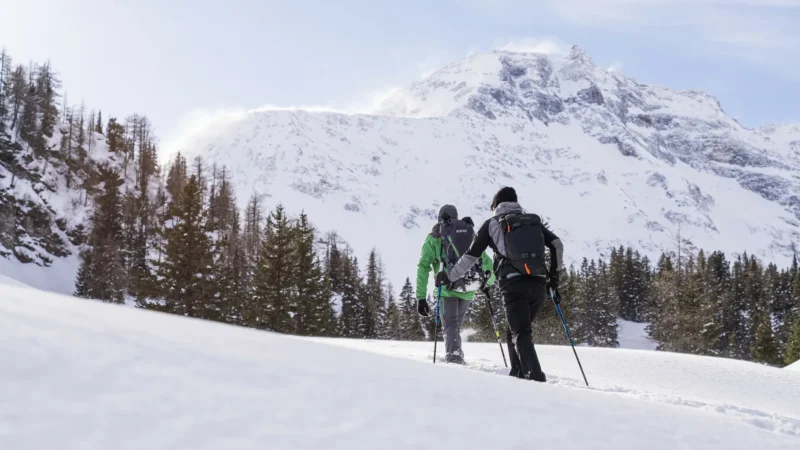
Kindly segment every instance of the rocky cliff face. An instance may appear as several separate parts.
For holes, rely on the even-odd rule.
[[[7,129],[0,133],[0,273],[24,282],[32,286],[67,293],[72,293],[80,248],[85,241],[87,231],[85,225],[93,207],[92,194],[102,187],[98,182],[100,170],[111,168],[122,172],[118,155],[109,154],[104,137],[97,133],[87,133],[86,142],[91,151],[76,165],[77,158],[70,168],[58,150],[58,143],[63,137],[60,130],[56,130],[53,137],[46,144],[44,150],[37,152],[11,130]]]

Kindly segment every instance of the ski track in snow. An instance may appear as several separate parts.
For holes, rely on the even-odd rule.
[[[791,436],[800,436],[800,406],[798,406],[794,417],[766,411],[755,408],[738,406],[733,404],[706,402],[684,397],[649,391],[645,389],[628,388],[617,384],[596,383],[592,381],[590,369],[584,365],[589,383],[588,388],[580,376],[577,365],[573,358],[578,378],[548,375],[547,384],[567,389],[587,390],[602,393],[691,408],[738,419],[747,424],[762,429]],[[407,352],[387,351],[386,347],[393,348],[397,345],[378,341],[354,341],[335,339],[323,339],[329,344],[353,348],[357,348],[378,353],[421,361],[431,362],[433,358],[432,347],[427,353],[419,347],[431,347],[433,343],[401,343],[411,346]],[[500,376],[508,376],[509,370],[498,361],[492,358],[476,358],[464,366],[445,363],[443,353],[439,353],[436,361],[449,368],[474,370]],[[481,354],[487,351],[499,352],[498,344],[464,344],[467,355],[476,346],[480,346]],[[542,348],[552,350],[559,347],[547,346],[536,346],[541,357]],[[639,325],[633,329],[643,329],[646,324],[627,322],[628,324]],[[588,348],[578,348],[579,356]],[[507,347],[503,348],[507,356]],[[631,331],[631,337],[636,335]],[[739,364],[743,361],[733,361]],[[546,363],[544,368],[547,373]]]

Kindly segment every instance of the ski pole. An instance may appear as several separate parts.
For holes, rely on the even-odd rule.
[[[551,297],[553,301],[569,341],[583,377],[587,387],[590,386],[589,385],[580,361],[572,338],[569,329],[562,312],[560,305],[561,297],[557,290],[549,288],[551,293]]]
[[[491,296],[487,287],[483,287],[483,292],[486,296],[492,323],[494,330],[501,352],[503,358],[504,364],[507,369],[508,366],[500,336],[496,323],[493,309]]]
[[[436,360],[436,356],[438,340],[438,328],[440,320],[439,314],[440,312],[440,305],[442,289],[441,284],[438,288],[437,301],[435,309],[435,319],[434,317],[435,326],[433,340],[434,338],[434,344],[433,363],[435,364]]]

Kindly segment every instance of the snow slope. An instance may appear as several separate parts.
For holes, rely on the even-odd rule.
[[[744,250],[782,265],[789,261],[791,244],[800,238],[800,133],[791,126],[748,130],[727,115],[715,98],[703,93],[642,84],[619,73],[610,73],[598,67],[577,47],[564,59],[529,53],[494,52],[478,54],[449,65],[391,97],[374,115],[354,115],[296,110],[261,110],[242,115],[188,137],[183,151],[204,156],[232,170],[241,208],[253,191],[265,194],[265,207],[283,203],[292,214],[305,210],[318,228],[338,231],[362,257],[374,246],[382,252],[391,280],[397,285],[414,272],[420,247],[442,204],[451,203],[478,221],[488,218],[491,197],[503,184],[516,187],[523,206],[544,216],[566,244],[565,257],[572,261],[605,253],[610,246],[631,245],[655,259],[663,251],[673,250],[677,229],[697,247],[736,253]]]
[[[659,343],[650,338],[646,328],[650,324],[646,323],[639,323],[617,318],[618,330],[618,336],[619,348],[627,349],[648,350],[657,350]]]
[[[457,448],[753,449],[793,448],[800,444],[800,374],[738,362],[653,352],[581,349],[592,389],[580,388],[571,352],[565,347],[542,348],[542,359],[552,382],[535,384],[499,376],[497,346],[468,344],[466,351],[472,361],[483,363],[485,371],[429,364],[431,344],[302,339],[88,301],[0,283],[0,420],[0,447],[5,450],[58,449],[280,449],[429,448],[435,445]]]
[[[786,369],[792,370],[795,371],[800,372],[800,361],[798,361],[786,367]]]

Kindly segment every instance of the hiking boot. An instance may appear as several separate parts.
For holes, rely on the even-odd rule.
[[[544,383],[546,382],[546,377],[544,373],[542,372],[537,373],[539,374],[530,373],[524,374],[527,375],[521,378],[525,379]]]
[[[451,363],[463,365],[466,365],[466,363],[461,352],[459,351],[455,351],[455,352],[447,354],[445,360],[447,363]]]

